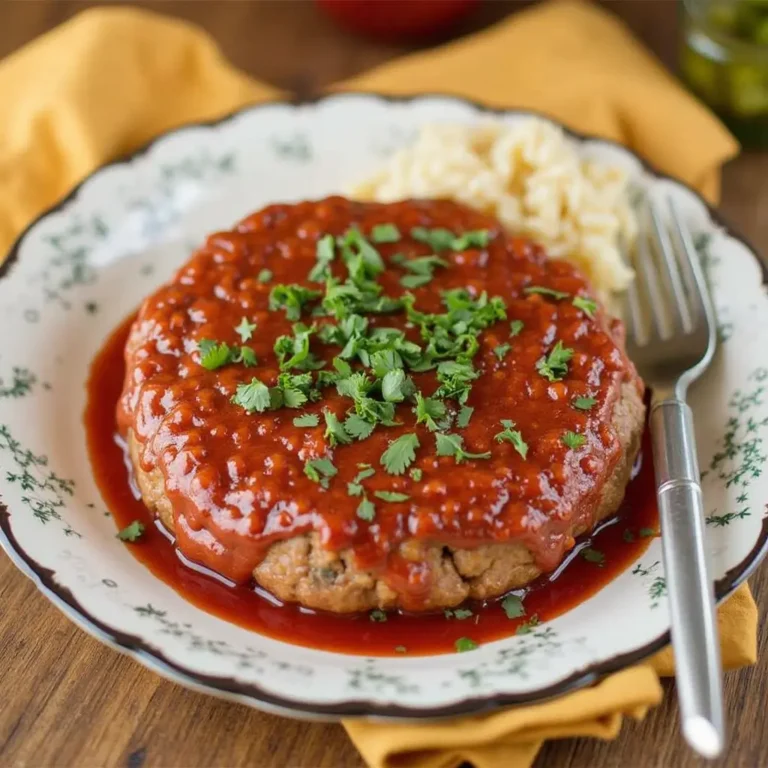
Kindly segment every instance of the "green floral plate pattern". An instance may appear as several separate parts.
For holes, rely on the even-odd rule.
[[[104,642],[184,685],[279,713],[322,718],[349,716],[428,718],[483,711],[504,704],[530,702],[586,684],[649,655],[668,641],[667,598],[659,539],[653,541],[641,559],[593,597],[566,614],[527,633],[485,645],[472,653],[415,658],[368,658],[317,651],[272,640],[227,623],[192,606],[143,567],[115,537],[115,528],[91,476],[82,421],[88,365],[108,334],[152,290],[170,276],[208,232],[228,226],[251,211],[275,200],[292,201],[323,196],[370,172],[427,121],[477,122],[492,116],[505,121],[526,119],[526,113],[491,112],[465,101],[436,95],[400,100],[351,93],[300,105],[268,104],[250,108],[214,123],[183,128],[160,138],[130,158],[101,168],[24,232],[0,271],[0,315],[5,329],[0,348],[0,543],[19,568],[70,618]],[[610,143],[573,135],[581,152],[623,164],[651,195],[672,195],[694,232],[711,281],[719,318],[721,343],[713,366],[692,392],[707,514],[708,548],[720,598],[727,596],[758,562],[766,550],[768,485],[768,308],[761,265],[753,250],[720,221],[695,193],[647,168],[629,151]]]

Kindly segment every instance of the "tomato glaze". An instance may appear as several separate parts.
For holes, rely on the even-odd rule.
[[[505,234],[495,219],[448,201],[405,201],[389,204],[357,203],[339,197],[293,205],[272,205],[246,218],[231,231],[212,234],[172,279],[144,301],[127,348],[127,373],[117,418],[121,434],[136,441],[134,462],[146,476],[153,472],[170,504],[177,543],[186,556],[233,581],[247,584],[273,544],[310,535],[329,553],[352,554],[355,566],[396,592],[398,606],[415,611],[442,604],[440,573],[425,549],[473,549],[480,545],[517,543],[526,546],[539,570],[550,573],[573,546],[573,533],[591,526],[600,495],[626,453],[614,415],[625,388],[635,388],[633,403],[643,386],[623,351],[621,327],[598,308],[584,310],[577,301],[590,301],[591,287],[571,263],[550,258],[535,242]],[[323,418],[346,419],[353,401],[333,386],[323,386],[319,401],[249,413],[232,397],[251,382],[275,388],[280,370],[274,343],[292,332],[292,320],[317,321],[310,347],[327,371],[342,342],[323,342],[323,331],[335,326],[329,314],[314,315],[319,295],[290,313],[272,305],[271,292],[280,284],[298,283],[302,290],[324,288],[310,278],[320,239],[356,231],[370,237],[376,227],[395,225],[400,239],[377,246],[384,271],[376,278],[385,298],[396,303],[405,294],[403,265],[439,249],[441,263],[427,283],[411,287],[417,313],[442,313],[447,291],[456,290],[502,302],[505,309],[471,337],[476,374],[467,403],[475,412],[456,438],[482,460],[462,461],[439,450],[435,434],[416,420],[408,398],[396,406],[394,424],[375,428],[365,439],[336,441],[328,432]],[[200,346],[205,339],[239,345],[238,324],[252,322],[257,330],[246,344],[257,365],[231,364],[208,371],[201,363]],[[402,333],[410,344],[425,343],[436,330],[418,327],[401,308],[380,315],[362,310],[373,328]],[[365,590],[314,587],[330,569],[312,565],[311,586],[301,601],[323,607],[344,598],[362,605]],[[414,233],[424,229],[459,233],[486,232],[487,242],[452,249],[424,242]],[[383,454],[402,436],[418,441],[410,473],[382,468]],[[359,514],[360,495],[347,490],[362,461],[377,469],[363,484],[365,495],[377,499],[374,513]],[[293,594],[280,555],[258,577],[279,594]],[[539,372],[542,362],[564,344],[569,356],[565,378]],[[435,370],[413,371],[413,386],[427,398],[439,387]],[[328,484],[306,474],[308,461],[331,460],[337,472]],[[514,421],[528,448],[520,452],[511,440],[495,440],[503,419]],[[330,266],[335,279],[344,280],[351,266],[337,257]],[[317,426],[295,426],[298,413],[315,414]],[[450,416],[458,418],[457,399],[444,393]],[[585,410],[573,406],[578,397],[594,402]],[[272,276],[266,283],[257,277],[266,268]],[[511,336],[510,321],[521,324]],[[456,328],[468,321],[452,319]]]
[[[616,516],[602,524],[592,537],[581,537],[562,565],[551,575],[542,577],[517,594],[522,594],[526,615],[510,621],[498,602],[468,604],[474,615],[464,620],[448,619],[442,613],[424,614],[389,613],[387,622],[372,622],[367,613],[348,616],[319,613],[279,601],[252,586],[228,584],[183,558],[169,533],[156,523],[132,487],[127,461],[118,436],[115,412],[125,375],[124,349],[133,317],[129,319],[113,333],[93,363],[89,380],[85,422],[89,452],[97,484],[119,530],[138,519],[147,527],[139,542],[125,545],[155,575],[200,609],[250,630],[283,641],[324,650],[369,656],[422,655],[454,652],[456,640],[465,636],[481,644],[514,634],[519,626],[535,616],[541,624],[567,611],[597,592],[624,570],[643,553],[652,539],[646,534],[659,529],[651,461],[642,461],[627,488],[625,500]],[[604,555],[603,565],[584,558],[580,553],[588,547]],[[647,431],[641,455],[650,456]]]

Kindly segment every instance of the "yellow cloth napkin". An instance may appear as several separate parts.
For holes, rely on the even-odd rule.
[[[548,739],[588,736],[611,740],[617,736],[624,716],[642,719],[649,708],[659,703],[663,694],[658,675],[673,675],[672,649],[668,647],[650,659],[648,663],[621,671],[590,687],[541,704],[510,708],[487,715],[421,725],[373,723],[359,720],[343,722],[348,735],[371,768],[456,768],[466,762],[478,768],[525,768],[531,765],[543,743]],[[732,669],[755,663],[756,658],[757,609],[748,587],[744,583],[717,611],[724,667]]]
[[[98,8],[81,14],[4,59],[0,65],[0,94],[4,113],[0,125],[0,254],[5,254],[16,236],[30,220],[65,195],[74,184],[103,163],[131,151],[162,132],[185,123],[222,115],[247,103],[280,97],[279,90],[250,79],[227,62],[210,38],[194,26],[162,16],[125,8]]]
[[[346,721],[344,725],[352,741],[370,766],[388,766],[400,768],[456,768],[466,761],[477,768],[514,768],[531,764],[546,739],[589,736],[607,739],[616,738],[625,714],[642,720],[649,707],[660,703],[663,692],[657,676],[651,667],[641,666],[616,673],[596,685],[542,704],[511,708],[489,715],[426,725],[378,725],[360,721]]]
[[[206,33],[190,25],[130,8],[102,7],[84,13],[0,62],[0,97],[5,111],[0,126],[0,254],[33,217],[65,193],[74,183],[102,163],[131,150],[158,133],[185,122],[215,117],[250,102],[279,97],[278,91],[250,79],[227,64]],[[467,95],[494,105],[536,108],[550,114],[574,128],[612,138],[629,145],[661,169],[696,186],[712,200],[717,197],[720,164],[737,150],[734,141],[708,112],[678,86],[611,15],[582,2],[547,2],[483,33],[430,52],[402,59],[340,86],[394,93],[438,91]],[[592,687],[546,703],[504,710],[487,716],[416,726],[345,722],[347,731],[370,766],[455,767],[465,760],[480,768],[528,766],[545,739],[584,735],[614,738],[624,715],[639,718],[662,697],[657,675],[672,673],[671,653],[665,651],[645,665],[623,671]],[[724,661],[729,669],[755,662],[757,609],[745,584],[718,610]]]

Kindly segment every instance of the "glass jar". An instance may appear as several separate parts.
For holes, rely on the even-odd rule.
[[[693,92],[713,109],[745,147],[768,148],[768,0],[682,0],[683,16],[683,36],[680,65],[682,75]]]

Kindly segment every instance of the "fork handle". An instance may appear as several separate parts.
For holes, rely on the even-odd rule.
[[[671,635],[683,732],[688,743],[703,756],[713,758],[721,753],[725,740],[719,640],[717,630],[712,580],[709,576],[705,546],[704,513],[696,454],[692,413],[687,404],[680,399],[665,399],[653,404],[650,418],[658,503],[660,513],[663,558],[668,590],[671,619]]]

